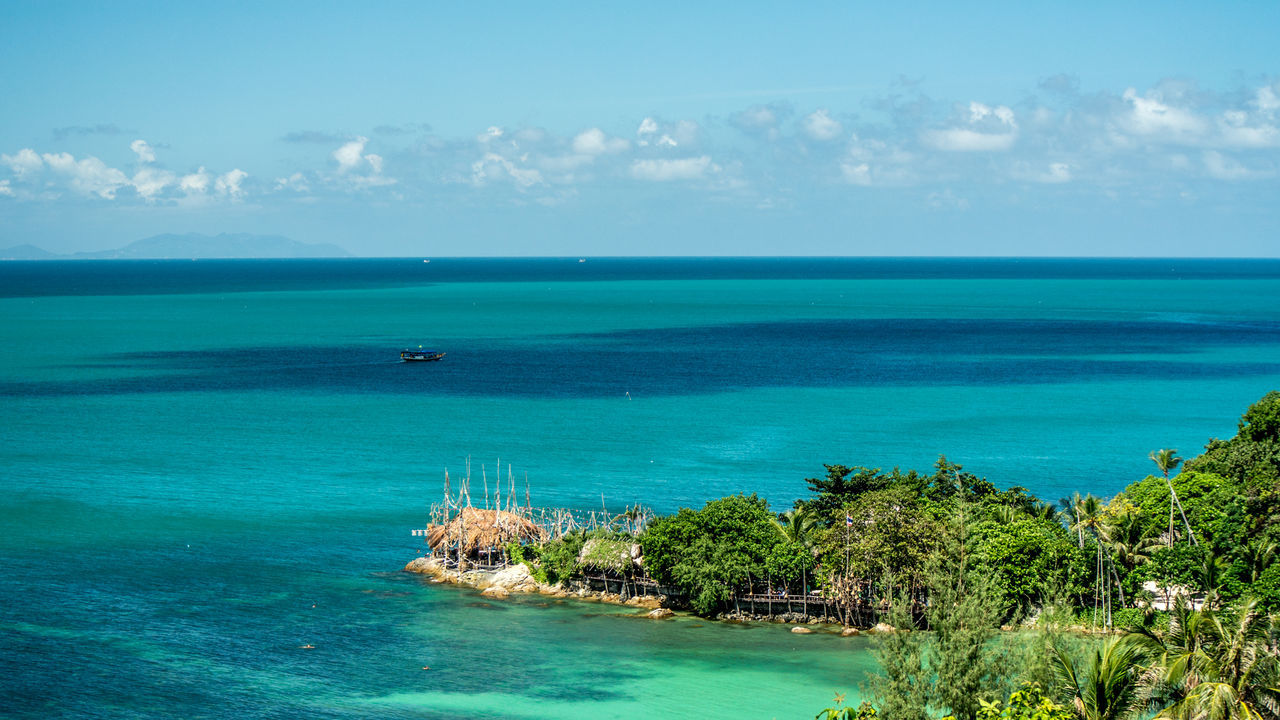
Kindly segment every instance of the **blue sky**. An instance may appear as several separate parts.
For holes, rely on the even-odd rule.
[[[972,255],[1275,256],[1280,253],[1280,3],[868,4],[653,3],[630,5],[382,3],[370,8],[328,3],[5,3],[0,6],[0,247],[29,242],[57,252],[103,249],[164,232],[251,232],[338,244],[359,255]]]

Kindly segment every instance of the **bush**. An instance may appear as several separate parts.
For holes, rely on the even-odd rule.
[[[1167,612],[1141,609],[1137,608],[1124,608],[1113,612],[1113,624],[1116,629],[1133,629],[1140,628],[1161,631],[1167,630],[1169,623],[1169,617]]]
[[[1280,562],[1275,562],[1261,573],[1257,582],[1252,585],[1252,593],[1258,597],[1262,606],[1269,612],[1275,612],[1280,611]]]

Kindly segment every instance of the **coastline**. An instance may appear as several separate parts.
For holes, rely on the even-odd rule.
[[[419,556],[405,565],[402,571],[428,576],[435,582],[479,589],[483,598],[504,599],[514,594],[537,595],[635,608],[639,611],[636,616],[654,619],[665,619],[676,615],[677,611],[670,606],[666,595],[636,595],[626,598],[619,594],[592,589],[587,581],[573,580],[567,586],[538,583],[524,564],[517,563],[500,570],[472,570],[460,571],[446,568],[439,559],[429,556]],[[893,632],[894,628],[884,623],[868,628],[848,627],[827,618],[790,613],[782,613],[769,616],[733,611],[702,620],[732,623],[755,622],[776,625],[791,625],[790,631],[797,634],[823,633],[847,637],[860,635]]]

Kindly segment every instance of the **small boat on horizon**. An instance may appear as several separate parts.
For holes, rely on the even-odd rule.
[[[416,350],[410,349],[402,350],[400,354],[401,360],[405,362],[414,362],[437,361],[443,358],[446,353],[441,351],[431,350],[424,350],[420,348]]]

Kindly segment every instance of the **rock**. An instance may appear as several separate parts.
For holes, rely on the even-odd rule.
[[[627,600],[625,604],[631,606],[655,609],[661,607],[661,598],[654,596],[633,596]]]
[[[657,608],[647,613],[647,617],[654,619],[662,619],[670,617],[675,614],[672,610],[665,608]]]
[[[433,557],[424,556],[418,557],[411,561],[404,567],[404,571],[423,574],[435,575],[439,575],[443,568],[442,563],[437,559]]]
[[[537,589],[538,584],[532,577],[528,567],[521,563],[490,574],[486,585],[505,588],[509,591],[532,592]]]
[[[813,634],[813,630],[807,627],[799,626],[793,626],[790,631],[794,634]]]
[[[897,631],[893,626],[882,622],[877,624],[868,630],[868,633],[872,634],[889,633],[893,633]]]
[[[844,627],[841,632],[841,636],[844,637],[856,636],[860,635],[860,631],[856,628],[852,627]]]
[[[484,596],[494,598],[507,598],[510,593],[506,588],[498,585],[493,585],[484,589],[481,594]]]

